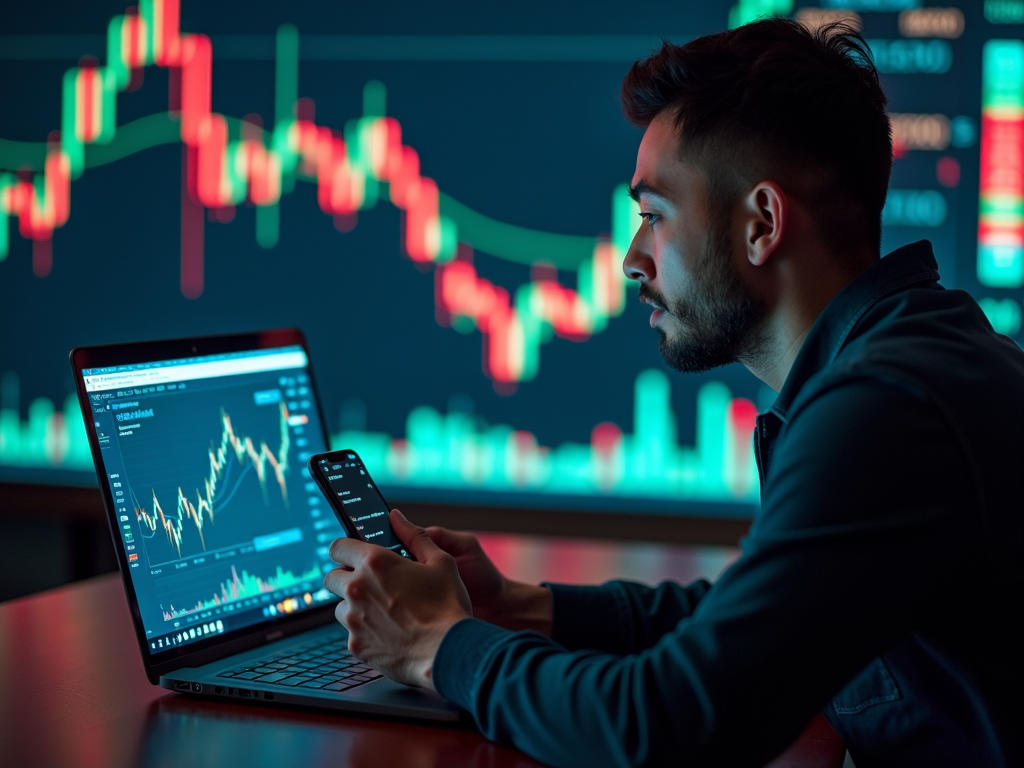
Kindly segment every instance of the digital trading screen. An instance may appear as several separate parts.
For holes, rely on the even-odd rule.
[[[621,262],[639,219],[626,191],[641,134],[621,116],[617,91],[629,65],[667,39],[678,42],[776,13],[814,25],[842,16],[863,31],[890,100],[896,157],[884,220],[884,252],[926,237],[934,243],[944,285],[973,293],[996,329],[1021,342],[1024,242],[1024,0],[984,0],[928,6],[920,0],[761,0],[653,1],[640,12],[624,2],[390,4],[388,13],[367,4],[146,0],[130,8],[110,2],[21,4],[4,10],[0,24],[0,480],[88,484],[96,482],[66,361],[69,348],[89,344],[298,325],[308,336],[333,447],[356,449],[389,500],[676,514],[750,515],[758,499],[750,438],[755,417],[775,396],[739,366],[686,377],[669,372]]]
[[[334,600],[322,585],[323,573],[334,566],[328,555],[329,543],[345,534],[306,469],[308,457],[326,448],[307,368],[308,358],[299,346],[82,371],[92,419],[117,520],[117,537],[121,542],[152,654]]]

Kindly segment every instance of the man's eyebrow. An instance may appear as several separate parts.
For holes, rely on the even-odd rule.
[[[639,202],[640,196],[645,195],[656,196],[662,198],[668,197],[664,193],[644,180],[641,180],[634,185],[631,185],[629,189],[629,195],[634,201]]]

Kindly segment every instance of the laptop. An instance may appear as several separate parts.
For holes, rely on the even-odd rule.
[[[391,682],[347,652],[347,631],[333,618],[337,598],[322,587],[323,575],[334,566],[327,553],[331,541],[346,534],[305,468],[309,455],[328,450],[329,442],[303,335],[295,329],[81,348],[71,351],[71,362],[109,524],[146,672],[150,682],[171,690],[217,699],[250,700],[439,721],[459,721],[460,710],[433,693]]]

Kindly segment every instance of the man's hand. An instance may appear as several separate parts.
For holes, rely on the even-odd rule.
[[[488,557],[475,536],[467,532],[452,531],[441,527],[429,527],[426,532],[437,546],[453,557],[472,602],[473,615],[485,621],[516,631],[528,629],[551,635],[552,609],[551,593],[547,588],[513,581],[504,577]]]
[[[329,572],[324,579],[325,588],[342,598],[335,611],[336,618],[350,631],[348,647],[354,655],[395,681],[433,689],[432,665],[441,641],[451,626],[472,614],[470,599],[460,578],[454,559],[435,545],[425,531],[409,522],[398,510],[391,510],[390,521],[396,534],[418,561],[413,562],[380,546],[347,538],[334,540],[330,550],[330,557],[342,566]]]

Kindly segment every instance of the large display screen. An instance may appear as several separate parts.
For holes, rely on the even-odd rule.
[[[754,419],[775,396],[739,366],[683,377],[664,367],[644,309],[619,267],[639,218],[626,193],[641,135],[622,118],[617,97],[623,74],[665,38],[679,42],[775,12],[815,25],[842,15],[863,30],[889,96],[896,156],[884,221],[884,250],[927,237],[933,241],[945,285],[974,293],[996,328],[1020,341],[1024,271],[1024,0],[990,0],[930,7],[914,0],[824,0],[818,8],[790,0],[562,4],[397,3],[384,14],[374,5],[147,0],[128,10],[111,2],[22,4],[4,10],[0,32],[0,480],[95,483],[66,353],[76,345],[290,326],[307,331],[334,448],[356,449],[389,501],[747,516],[758,501],[750,439]]]

